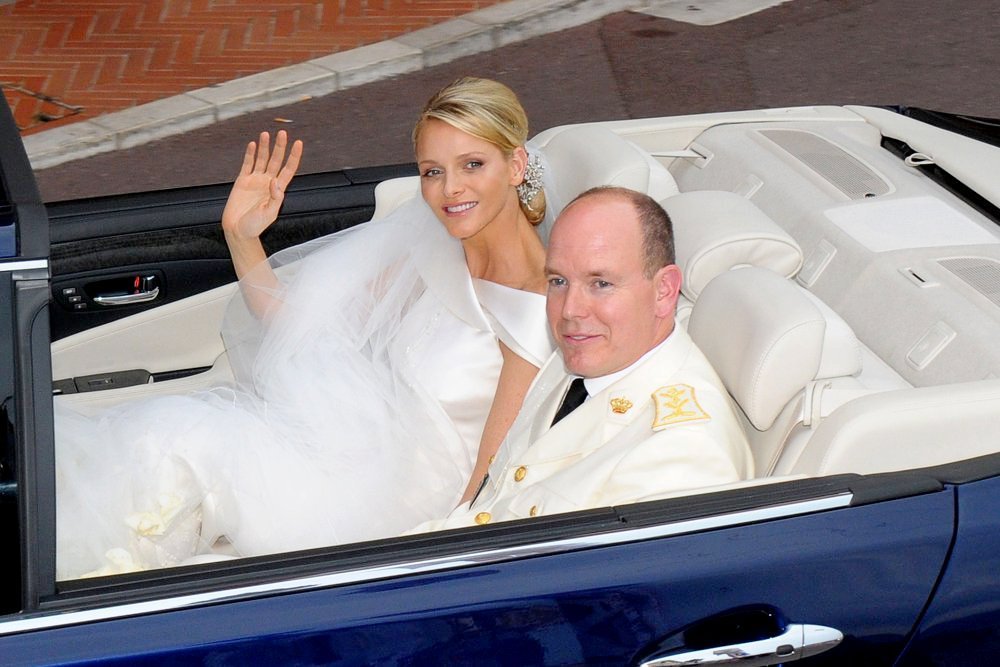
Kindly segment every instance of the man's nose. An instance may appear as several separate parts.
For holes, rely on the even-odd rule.
[[[575,319],[579,319],[585,316],[587,311],[586,297],[579,287],[570,285],[565,291],[561,310],[562,318],[570,320]]]

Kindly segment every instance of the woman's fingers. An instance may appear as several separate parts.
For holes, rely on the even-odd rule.
[[[249,174],[253,171],[256,154],[257,144],[252,141],[247,144],[240,170],[240,175]]]
[[[276,176],[276,180],[280,186],[282,191],[285,190],[297,171],[301,158],[303,150],[303,142],[297,139],[292,145],[289,155],[287,160]]]
[[[265,131],[260,133],[257,153],[253,171],[260,173],[266,172],[270,150],[270,137],[269,133]]]
[[[276,199],[279,206],[285,190],[297,171],[303,151],[303,143],[300,139],[293,142],[286,161],[285,156],[288,146],[288,137],[286,131],[282,130],[276,134],[272,151],[270,134],[266,131],[260,133],[258,142],[249,142],[244,154],[238,185],[248,191],[256,189],[257,195],[266,197],[257,204],[263,212],[271,209],[275,202],[267,199]]]
[[[267,163],[266,173],[273,176],[277,175],[281,167],[284,157],[287,145],[287,132],[281,129],[276,136],[274,148]]]
[[[293,144],[287,162],[285,161],[288,139],[287,131],[281,130],[276,135],[273,150],[270,145],[271,140],[269,132],[261,132],[258,143],[250,142],[247,147],[242,168],[243,173],[261,173],[282,179],[286,186],[291,179],[298,167],[302,152],[302,140],[296,140]]]

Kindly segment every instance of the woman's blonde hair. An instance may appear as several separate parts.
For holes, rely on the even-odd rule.
[[[426,121],[433,119],[442,121],[464,132],[497,146],[509,158],[517,147],[524,147],[528,134],[528,122],[526,114],[515,93],[505,85],[494,80],[472,77],[464,77],[443,88],[430,98],[424,107],[414,128],[412,139],[415,147],[421,131]],[[545,216],[545,194],[540,188],[537,194],[528,202],[520,202],[521,209],[531,224],[539,224]]]

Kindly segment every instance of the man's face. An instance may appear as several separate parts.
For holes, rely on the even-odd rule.
[[[680,270],[674,265],[663,267],[650,279],[644,276],[641,226],[632,204],[620,196],[602,192],[579,200],[564,210],[553,227],[546,259],[548,320],[569,372],[584,377],[600,377],[626,368],[668,336],[673,328],[673,319],[680,282]]]

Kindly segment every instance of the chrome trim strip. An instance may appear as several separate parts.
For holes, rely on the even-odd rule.
[[[39,630],[181,609],[213,603],[253,598],[268,594],[284,593],[380,580],[399,576],[420,574],[507,561],[521,558],[637,542],[724,527],[728,527],[848,507],[854,494],[844,493],[838,495],[673,523],[505,548],[329,574],[312,576],[265,584],[245,586],[224,590],[73,612],[55,611],[0,623],[0,636]]]
[[[0,272],[9,272],[39,269],[48,269],[48,259],[36,259],[34,260],[25,260],[4,262],[0,261]]]

